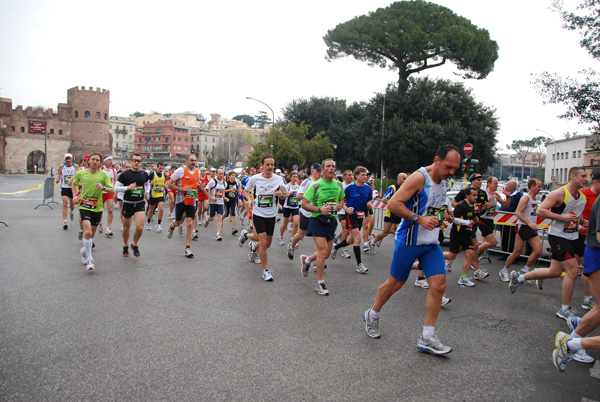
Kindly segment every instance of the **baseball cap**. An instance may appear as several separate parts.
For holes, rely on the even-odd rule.
[[[481,175],[477,173],[474,173],[470,175],[469,180],[470,182],[480,179],[482,179],[482,177]]]
[[[73,157],[71,153],[67,153],[64,155],[64,159],[70,158],[74,158]]]
[[[83,159],[84,160],[88,160],[90,156],[91,155],[85,155]]]
[[[318,163],[313,163],[311,166],[311,170],[314,169],[318,171],[321,171],[321,165]]]
[[[211,166],[210,171],[216,171],[216,169],[212,167]]]
[[[205,171],[208,169],[206,167],[202,167],[201,166],[200,171]]]
[[[281,173],[281,170],[280,169],[276,169],[275,173],[276,172],[277,173]]]

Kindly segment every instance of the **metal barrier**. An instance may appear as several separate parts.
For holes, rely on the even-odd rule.
[[[53,209],[49,204],[55,203],[53,204],[59,205],[58,203],[54,201],[54,179],[51,177],[49,177],[45,179],[44,184],[43,196],[42,203],[36,206],[35,209],[36,209],[41,206],[46,206],[50,208],[51,209]],[[51,202],[46,203],[47,198],[52,198]]]

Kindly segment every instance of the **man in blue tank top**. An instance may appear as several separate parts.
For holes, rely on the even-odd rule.
[[[396,233],[395,248],[388,279],[379,287],[373,307],[362,313],[367,335],[373,338],[379,338],[379,312],[388,299],[406,283],[414,261],[418,259],[430,286],[425,303],[426,310],[423,331],[417,345],[418,349],[435,354],[446,354],[452,351],[450,347],[443,345],[435,335],[435,323],[441,307],[441,300],[446,288],[446,274],[443,254],[438,241],[440,226],[444,218],[446,195],[446,181],[460,166],[461,158],[458,149],[453,145],[444,145],[438,149],[431,165],[419,169],[411,175],[390,200],[387,206],[390,211],[403,219]]]

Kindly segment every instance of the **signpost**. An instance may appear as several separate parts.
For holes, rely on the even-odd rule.
[[[473,150],[473,145],[470,143],[466,143],[463,148],[464,152],[466,155],[466,157],[463,163],[464,178],[463,187],[466,188],[467,184],[467,172],[469,165],[470,167],[470,162],[471,154]]]
[[[464,150],[465,154],[471,154],[473,150],[473,145],[470,143],[466,143],[464,146]]]

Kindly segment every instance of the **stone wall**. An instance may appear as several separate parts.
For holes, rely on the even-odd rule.
[[[27,173],[27,159],[30,152],[38,150],[44,153],[44,138],[28,138],[7,136],[6,139],[5,161],[6,173],[12,174],[15,173]],[[64,154],[68,152],[70,140],[56,139],[47,143],[47,164],[48,172],[53,166],[56,170],[61,166],[64,160]]]

